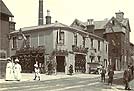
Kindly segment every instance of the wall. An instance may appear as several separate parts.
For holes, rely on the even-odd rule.
[[[1,13],[0,20],[0,26],[1,24],[0,33],[0,51],[1,49],[6,51],[8,57],[9,55],[9,42],[8,38],[9,28],[9,16],[2,14]]]

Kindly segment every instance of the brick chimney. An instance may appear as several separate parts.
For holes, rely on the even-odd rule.
[[[39,0],[39,12],[38,19],[38,23],[39,27],[41,25],[43,25],[43,0]]]
[[[50,12],[51,11],[47,10],[46,23],[47,24],[51,24],[51,19]]]
[[[95,24],[94,26],[93,21],[93,19],[88,19],[87,22],[87,27],[86,25],[87,29],[86,31],[90,33],[94,33]]]
[[[124,13],[120,11],[114,14],[116,14],[116,18],[120,23],[124,18]]]

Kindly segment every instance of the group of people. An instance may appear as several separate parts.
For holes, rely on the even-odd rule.
[[[125,90],[131,90],[129,84],[130,80],[131,81],[133,77],[133,72],[134,68],[132,64],[131,66],[127,66],[129,67],[125,70],[124,69],[123,77],[123,81],[125,85]],[[114,71],[111,67],[108,71],[108,85],[111,84],[112,86],[113,81]],[[101,72],[100,75],[101,73],[101,81],[104,82],[105,82],[106,69],[105,69],[103,65],[101,69],[100,68]]]
[[[8,81],[16,80],[19,81],[21,80],[21,71],[22,71],[20,63],[19,65],[19,60],[17,58],[13,61],[11,58],[7,58],[8,64],[7,62],[6,69],[6,75],[5,80]]]

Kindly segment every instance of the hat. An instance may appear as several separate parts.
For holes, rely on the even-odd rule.
[[[38,67],[38,65],[36,64],[33,66]]]
[[[11,61],[11,58],[9,57],[8,56],[7,60]]]
[[[17,59],[15,59],[15,62],[19,62],[19,60]]]

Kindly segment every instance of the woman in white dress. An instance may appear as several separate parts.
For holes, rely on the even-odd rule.
[[[11,58],[7,58],[8,64],[7,62],[6,69],[6,75],[5,80],[8,81],[14,80],[14,76],[13,71],[14,64],[11,60]]]
[[[14,70],[15,80],[20,81],[21,79],[21,70],[22,72],[21,65],[19,64],[19,60],[17,59],[16,59],[15,60]]]

